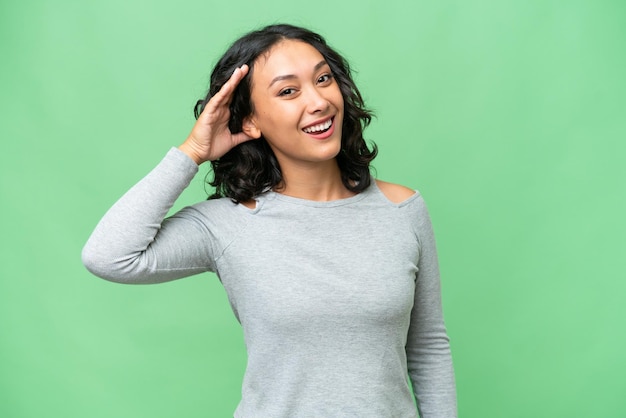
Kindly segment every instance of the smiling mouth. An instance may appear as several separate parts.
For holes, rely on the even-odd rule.
[[[334,117],[329,119],[325,122],[315,125],[304,128],[303,129],[304,132],[310,134],[319,134],[323,133],[327,131],[331,128],[334,118]]]

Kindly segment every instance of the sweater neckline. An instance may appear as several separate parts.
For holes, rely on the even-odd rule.
[[[320,208],[330,208],[348,205],[359,201],[365,198],[372,188],[371,184],[369,187],[356,195],[345,198],[327,201],[320,201],[304,199],[281,194],[271,190],[262,195],[265,200],[275,200],[297,205]]]

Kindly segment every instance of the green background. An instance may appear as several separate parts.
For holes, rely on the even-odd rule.
[[[557,0],[373,1],[260,2],[246,1],[44,1],[0,2],[1,81],[0,146],[0,417],[151,417],[230,417],[239,399],[245,356],[241,334],[218,280],[209,274],[156,286],[122,286],[93,278],[80,264],[81,247],[105,210],[187,135],[193,124],[192,105],[204,95],[211,67],[232,40],[254,27],[283,21],[307,26],[321,33],[352,62],[361,91],[378,116],[366,134],[381,147],[375,165],[379,178],[420,189],[428,201],[438,238],[446,315],[456,370],[461,417],[626,417],[626,287],[625,260],[626,100],[626,2],[619,0]],[[201,174],[182,197],[177,207],[206,198]]]

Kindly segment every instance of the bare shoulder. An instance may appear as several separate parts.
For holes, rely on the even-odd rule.
[[[247,208],[251,210],[253,210],[256,208],[257,202],[256,200],[252,199],[249,200],[240,202],[238,202]]]
[[[383,181],[381,180],[376,180],[376,184],[381,191],[387,198],[387,199],[396,204],[401,203],[409,198],[415,194],[415,191],[407,187],[400,185]]]

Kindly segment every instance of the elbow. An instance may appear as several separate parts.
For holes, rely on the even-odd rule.
[[[89,272],[98,277],[105,280],[118,283],[133,283],[132,279],[120,269],[119,263],[115,262],[114,257],[107,255],[105,251],[102,251],[88,242],[84,247],[81,254],[82,263]]]

